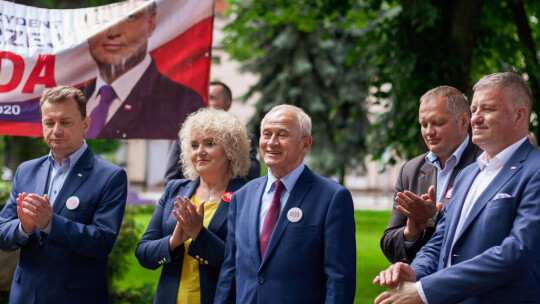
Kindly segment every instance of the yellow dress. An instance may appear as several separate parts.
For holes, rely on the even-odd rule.
[[[190,237],[184,244],[184,254],[181,277],[176,300],[176,304],[201,304],[199,269],[199,261],[187,254],[189,246],[193,240]],[[206,202],[204,205],[204,211],[203,226],[207,228],[220,202],[219,200],[215,202]],[[197,208],[202,200],[194,195],[193,194],[191,201]]]

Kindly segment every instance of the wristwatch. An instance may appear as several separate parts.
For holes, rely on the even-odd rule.
[[[439,211],[437,211],[435,215],[431,218],[429,218],[426,222],[427,227],[434,228],[436,225],[436,218],[438,217]]]

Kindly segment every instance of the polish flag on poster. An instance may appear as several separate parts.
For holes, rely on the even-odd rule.
[[[0,135],[41,136],[42,132],[39,104],[40,97],[46,88],[64,85],[80,88],[88,101],[86,111],[92,122],[86,138],[119,138],[176,139],[181,124],[188,114],[206,105],[208,80],[210,71],[213,21],[213,0],[130,0],[103,6],[78,9],[46,9],[31,7],[0,0]]]

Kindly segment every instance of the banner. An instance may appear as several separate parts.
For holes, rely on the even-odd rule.
[[[213,0],[131,0],[99,7],[65,10],[36,8],[0,0],[0,135],[42,136],[39,106],[39,98],[45,88],[63,85],[79,87],[88,100],[86,113],[93,120],[86,138],[119,138],[176,139],[181,124],[187,115],[205,105],[209,75],[213,21]]]

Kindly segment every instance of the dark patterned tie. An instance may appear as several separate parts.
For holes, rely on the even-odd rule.
[[[91,120],[90,128],[86,135],[87,138],[96,138],[97,136],[104,126],[108,115],[109,108],[113,101],[117,98],[116,94],[113,89],[110,85],[103,85],[99,90],[100,100],[98,106],[94,108],[90,116]]]
[[[269,208],[265,217],[263,226],[260,237],[260,242],[259,244],[260,248],[261,260],[262,260],[266,252],[269,242],[271,236],[274,228],[276,224],[280,210],[280,205],[281,193],[284,188],[284,184],[279,180],[274,181],[274,194],[270,204]]]

